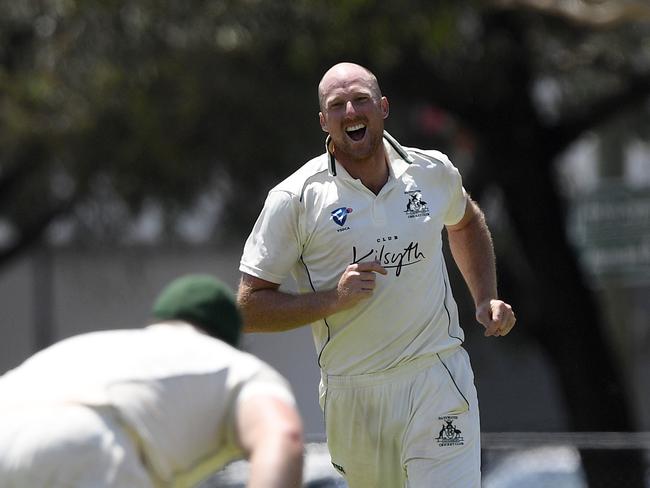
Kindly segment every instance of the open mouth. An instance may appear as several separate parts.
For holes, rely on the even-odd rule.
[[[365,136],[366,128],[365,124],[357,124],[346,128],[345,130],[347,134],[352,140],[357,141],[361,140]]]

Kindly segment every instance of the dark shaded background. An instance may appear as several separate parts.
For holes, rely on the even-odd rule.
[[[460,167],[467,190],[484,206],[495,235],[501,294],[515,305],[520,326],[508,339],[510,345],[535,344],[549,360],[561,386],[570,431],[635,431],[649,426],[631,404],[638,384],[629,380],[630,324],[649,325],[641,297],[649,284],[648,182],[626,179],[628,148],[641,144],[647,167],[650,124],[650,5],[634,1],[389,1],[241,0],[237,1],[61,0],[54,2],[0,0],[0,269],[39,245],[108,249],[144,243],[198,243],[219,246],[241,241],[250,229],[268,189],[308,159],[322,152],[323,136],[317,124],[316,84],[329,65],[344,60],[359,62],[374,70],[392,106],[387,129],[405,145],[442,149]],[[641,486],[641,458],[635,453],[582,453],[592,486],[612,486],[606,478],[614,467],[639,473],[636,486]],[[562,168],[567,152],[586,139],[595,147],[587,164],[595,176],[589,183]],[[619,243],[593,229],[602,222],[624,244],[638,239],[641,251],[607,266],[607,251]],[[455,274],[464,323],[473,323],[473,310]],[[638,213],[616,215],[616,202],[641,206]],[[35,349],[46,345],[53,338],[46,330],[36,334]],[[478,328],[468,334],[469,352],[480,338]],[[630,222],[636,231],[629,235],[619,227]]]

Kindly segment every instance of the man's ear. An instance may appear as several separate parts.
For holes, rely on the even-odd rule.
[[[328,127],[327,124],[325,117],[322,112],[319,112],[319,120],[321,128],[324,132],[329,133]]]
[[[388,99],[384,96],[383,98],[382,96],[380,103],[383,114],[383,119],[387,119],[389,115],[389,104]]]

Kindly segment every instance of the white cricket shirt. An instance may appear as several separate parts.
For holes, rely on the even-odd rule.
[[[237,404],[244,398],[259,394],[272,394],[294,405],[294,400],[288,384],[275,370],[255,357],[202,333],[186,323],[165,322],[140,329],[116,330],[87,333],[63,340],[34,355],[21,365],[0,377],[0,429],[4,413],[19,411],[28,416],[30,408],[40,409],[69,403],[100,407],[114,407],[123,422],[138,438],[145,465],[158,484],[166,486],[192,486],[217,470],[227,462],[242,456],[235,432]]]
[[[377,274],[377,284],[372,298],[361,302],[352,308],[324,318],[311,325],[320,368],[328,375],[351,375],[382,371],[420,356],[439,352],[462,343],[464,336],[458,322],[457,306],[453,298],[442,251],[442,226],[458,223],[464,214],[467,198],[459,172],[443,153],[402,147],[388,133],[384,133],[384,143],[390,170],[388,181],[377,196],[351,175],[328,152],[311,160],[269,192],[263,209],[245,245],[240,265],[240,271],[271,282],[282,284],[290,273],[295,280],[300,293],[334,289],[347,265],[377,259],[389,271],[387,276]]]

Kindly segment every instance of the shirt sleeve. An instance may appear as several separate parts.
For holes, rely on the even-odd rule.
[[[243,272],[264,280],[278,284],[282,284],[291,269],[298,260],[302,251],[302,247],[299,226],[299,203],[297,197],[287,192],[276,190],[269,193],[262,210],[245,244],[239,269]]]
[[[238,402],[242,401],[255,396],[271,396],[279,399],[290,405],[295,406],[295,398],[289,384],[285,378],[269,366],[261,370],[246,382],[242,387],[238,396]]]
[[[448,185],[449,191],[449,205],[444,220],[444,225],[453,225],[459,222],[464,215],[467,203],[468,195],[462,184],[462,178],[457,168],[445,157],[445,166],[447,167],[449,175],[449,181]]]

